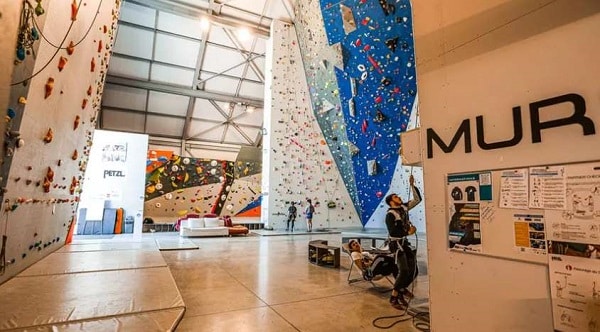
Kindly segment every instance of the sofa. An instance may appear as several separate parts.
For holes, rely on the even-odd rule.
[[[225,227],[223,221],[216,216],[212,217],[205,217],[207,216],[199,218],[189,218],[181,220],[180,226],[179,228],[180,236],[185,237],[195,237],[218,236],[229,236],[229,231],[228,227]]]

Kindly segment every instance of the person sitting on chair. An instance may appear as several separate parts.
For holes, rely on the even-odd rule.
[[[357,240],[353,239],[349,241],[348,246],[350,254],[355,265],[363,272],[363,277],[367,280],[372,280],[373,276],[371,268],[374,258],[369,252],[363,251],[363,248]]]

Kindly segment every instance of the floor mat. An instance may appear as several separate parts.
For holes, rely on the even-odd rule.
[[[183,250],[192,250],[199,249],[199,246],[194,243],[188,239],[180,238],[156,238],[155,240],[158,247],[160,251]]]

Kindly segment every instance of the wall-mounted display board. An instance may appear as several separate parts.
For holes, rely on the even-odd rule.
[[[455,174],[451,174],[446,177],[448,236],[450,250],[544,264],[548,264],[552,298],[554,326],[557,331],[600,331],[600,231],[600,161],[576,164],[545,166]]]
[[[590,248],[597,245],[597,257],[600,258],[600,162],[593,163],[546,166],[455,174],[451,174],[446,177],[448,234],[449,249],[456,251],[469,252],[498,257],[542,263],[547,263],[546,253],[552,241],[586,244]]]

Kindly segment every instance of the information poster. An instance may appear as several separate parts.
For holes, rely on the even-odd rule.
[[[519,209],[529,209],[529,194],[528,169],[514,169],[512,170],[503,170],[500,175],[501,179],[500,182],[500,199],[499,206],[500,208]]]
[[[514,220],[514,241],[517,252],[524,253],[546,255],[547,251],[546,244],[546,238],[544,216],[542,215],[519,214],[515,214],[513,218]]]
[[[449,249],[456,250],[474,252],[482,252],[481,221],[481,215],[480,206],[482,201],[492,201],[492,189],[491,172],[484,172],[482,173],[470,173],[453,175],[449,175],[447,179],[448,199],[449,233],[448,237],[449,241]]]
[[[600,331],[600,205],[600,163],[585,163],[587,164],[569,165],[565,167],[565,205],[562,210],[546,210],[549,259],[549,268],[555,330],[567,332],[576,331]]]
[[[553,313],[553,321],[555,330],[564,332],[587,331],[600,331],[600,260],[596,259],[600,256],[588,257],[584,249],[586,245],[562,242],[550,241],[549,266]]]
[[[548,211],[546,214],[550,223],[550,227],[548,237],[552,240],[577,242],[595,244],[600,244],[600,162],[596,165],[588,164],[569,166],[566,178],[566,207],[561,211]]]
[[[529,169],[530,193],[529,207],[532,208],[545,209],[564,210],[566,207],[566,185],[565,166],[544,166],[542,167],[533,167]]]

